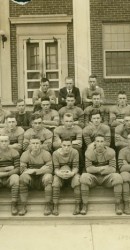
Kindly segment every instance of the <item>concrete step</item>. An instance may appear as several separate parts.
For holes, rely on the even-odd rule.
[[[111,223],[130,223],[130,216],[124,214],[120,216],[115,215],[115,209],[114,198],[112,189],[107,189],[100,187],[91,190],[90,193],[89,200],[88,211],[87,215],[83,216],[81,215],[73,216],[74,203],[73,192],[70,188],[66,188],[63,190],[61,190],[61,195],[59,203],[59,216],[54,216],[52,215],[48,216],[44,216],[43,213],[45,201],[44,198],[44,191],[33,191],[29,192],[28,203],[27,207],[28,213],[24,217],[16,216],[11,216],[10,210],[11,206],[11,195],[9,190],[3,189],[0,190],[0,223],[5,224],[63,224],[78,224]],[[19,208],[20,210],[20,203]]]

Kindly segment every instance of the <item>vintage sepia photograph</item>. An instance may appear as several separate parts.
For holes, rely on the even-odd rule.
[[[130,245],[130,156],[130,0],[0,0],[0,250],[7,250],[106,250],[130,250]]]

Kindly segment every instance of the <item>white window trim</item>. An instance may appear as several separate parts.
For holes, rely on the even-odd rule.
[[[122,52],[129,51],[130,53],[130,49],[118,49],[120,50],[116,49],[117,50],[111,49],[105,49],[103,53],[103,71],[104,79],[126,79],[130,78],[130,74],[129,76],[117,76],[119,75],[115,76],[107,76],[106,73],[106,59],[105,55],[107,51],[110,52]]]

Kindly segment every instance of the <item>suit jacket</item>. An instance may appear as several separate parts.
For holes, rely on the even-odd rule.
[[[67,89],[68,88],[64,87],[60,89],[58,98],[58,102],[60,107],[66,106],[66,98],[68,94]],[[79,88],[78,88],[74,86],[72,90],[72,92],[74,95],[76,100],[75,105],[77,105],[81,104],[81,100]]]

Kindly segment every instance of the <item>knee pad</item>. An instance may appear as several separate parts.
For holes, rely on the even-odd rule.
[[[80,178],[80,183],[83,184],[90,186],[91,183],[90,178],[90,174],[88,173],[83,173]]]
[[[112,182],[113,186],[121,184],[123,184],[123,180],[120,174],[116,173],[113,173],[111,177],[112,177]]]
[[[53,179],[52,174],[45,174],[42,179],[42,181],[45,187],[46,186],[49,184],[52,184]]]
[[[20,179],[19,180],[21,185],[21,183],[24,184],[22,183],[27,184],[29,183],[31,179],[30,175],[23,173],[24,174],[20,175]]]
[[[81,175],[77,174],[72,178],[71,185],[71,187],[74,188],[77,186],[80,186],[80,176]]]
[[[14,174],[10,176],[10,185],[19,185],[19,175],[15,174]]]
[[[126,172],[124,172],[120,173],[120,174],[123,180],[123,182],[130,182],[130,173]]]
[[[60,188],[62,185],[62,181],[58,176],[54,176],[53,182],[52,185],[54,187]]]

